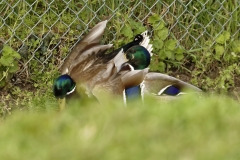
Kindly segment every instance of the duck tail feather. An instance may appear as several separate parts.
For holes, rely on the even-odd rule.
[[[152,52],[153,48],[151,43],[150,45],[150,39],[148,35],[148,31],[144,31],[144,32],[140,34],[143,36],[143,39],[141,43],[139,44],[142,46],[146,48],[149,52],[152,57],[153,52],[152,54]]]

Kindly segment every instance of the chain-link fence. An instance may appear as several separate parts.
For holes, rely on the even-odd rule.
[[[138,0],[134,1],[96,0],[83,0],[79,1],[73,0],[64,0],[60,1],[56,0],[2,0],[0,4],[0,36],[1,40],[0,49],[3,50],[3,44],[10,46],[21,55],[21,59],[19,60],[20,70],[19,74],[24,73],[28,76],[33,74],[37,71],[41,72],[54,65],[60,66],[63,60],[78,40],[92,27],[98,22],[102,20],[109,19],[110,21],[105,35],[104,40],[113,44],[119,38],[118,35],[124,27],[129,21],[140,22],[141,25],[145,25],[152,33],[157,29],[158,25],[152,26],[148,25],[148,17],[154,14],[158,15],[164,22],[169,31],[168,36],[174,37],[180,45],[184,46],[189,51],[196,51],[207,46],[210,48],[216,43],[216,38],[226,31],[230,34],[231,38],[239,40],[240,22],[240,0],[234,0],[229,1],[225,0],[167,0],[163,1],[159,0],[154,1]],[[53,59],[58,60],[57,62],[53,62]]]

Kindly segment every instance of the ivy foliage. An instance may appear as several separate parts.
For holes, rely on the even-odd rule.
[[[18,53],[13,49],[9,46],[7,45],[3,45],[3,48],[1,52],[0,61],[0,88],[4,87],[12,77],[14,73],[18,71],[19,70],[18,61],[21,57],[19,53]]]

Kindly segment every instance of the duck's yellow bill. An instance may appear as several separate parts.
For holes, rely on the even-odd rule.
[[[58,102],[60,111],[64,110],[66,106],[66,99],[64,97],[63,99],[59,99]]]

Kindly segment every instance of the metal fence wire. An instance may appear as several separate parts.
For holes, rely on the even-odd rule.
[[[240,22],[240,0],[234,0],[164,0],[166,1],[158,0],[154,1],[140,0],[133,1],[99,0],[83,0],[79,1],[75,0],[0,0],[0,51],[5,43],[10,46],[21,55],[21,59],[19,60],[20,70],[18,74],[27,73],[27,77],[37,72],[41,72],[46,71],[52,65],[60,66],[63,60],[67,55],[79,39],[91,28],[100,21],[106,19],[110,19],[110,24],[104,34],[104,41],[112,43],[118,39],[117,35],[125,25],[131,19],[136,22],[141,22],[142,25],[146,25],[148,17],[154,14],[159,15],[164,22],[169,31],[167,35],[176,38],[178,44],[183,45],[185,49],[193,51],[206,46],[213,47],[216,42],[216,38],[226,30],[230,32],[231,38],[239,40]],[[157,25],[149,28],[152,34],[156,30]],[[53,58],[60,61],[54,62]]]

